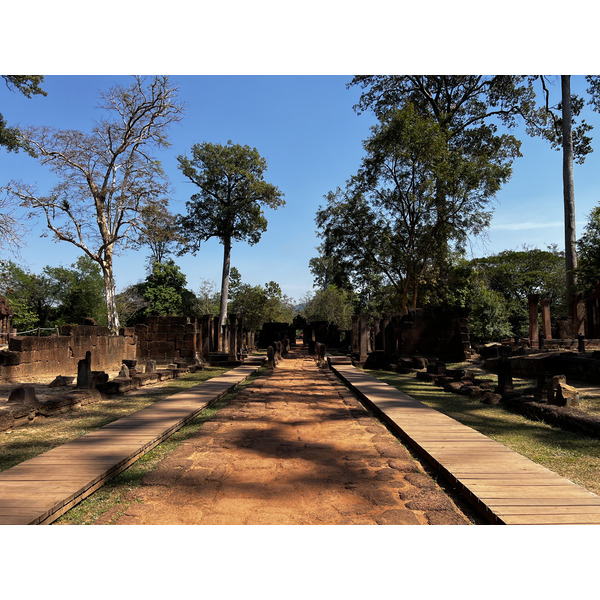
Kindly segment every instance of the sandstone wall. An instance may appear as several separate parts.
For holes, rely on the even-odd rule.
[[[92,370],[103,371],[116,370],[120,368],[123,359],[133,360],[137,358],[136,341],[133,328],[123,328],[120,336],[111,336],[108,328],[96,326],[63,326],[62,336],[38,337],[13,337],[9,339],[8,350],[0,351],[0,380],[8,382],[24,380],[39,377],[48,377],[60,375],[76,376],[78,360],[84,359],[87,351],[91,351],[92,359]]]
[[[196,354],[200,340],[197,318],[191,317],[147,316],[147,324],[137,324],[134,331],[138,341],[138,359],[142,361],[149,359],[172,362],[175,358],[193,360]]]

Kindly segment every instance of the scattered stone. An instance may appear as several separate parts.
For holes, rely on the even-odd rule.
[[[35,406],[39,403],[37,399],[34,386],[28,385],[24,385],[16,388],[12,390],[8,398],[8,403],[22,404],[28,406]]]
[[[500,403],[503,399],[501,395],[486,390],[480,398],[480,402],[484,404],[492,405],[496,405]]]
[[[74,377],[58,376],[49,384],[49,387],[64,387],[68,386],[72,384],[74,380]]]
[[[91,374],[91,352],[87,350],[85,358],[78,361],[77,377],[77,381],[76,388],[84,389],[92,387]]]
[[[125,364],[123,364],[120,371],[118,375],[118,378],[129,378],[130,376],[130,372],[128,366]]]

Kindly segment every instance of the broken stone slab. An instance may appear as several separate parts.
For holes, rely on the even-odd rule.
[[[99,385],[98,390],[102,393],[108,395],[114,395],[123,394],[137,388],[135,380],[131,378],[124,378],[118,377]]]
[[[58,375],[50,384],[47,385],[50,387],[64,387],[68,386],[72,384],[75,378],[74,377],[70,377]]]
[[[557,387],[555,394],[556,400],[556,404],[559,406],[575,407],[579,405],[580,401],[579,394],[578,390],[572,386],[562,382],[560,382]]]
[[[139,373],[132,378],[136,386],[137,387],[141,387],[159,382],[159,373]]]
[[[15,424],[15,419],[11,410],[10,407],[4,406],[0,406],[0,431],[5,431],[12,428]]]
[[[495,405],[499,404],[502,400],[502,395],[494,393],[490,391],[485,391],[482,395],[479,400],[482,404]]]
[[[57,396],[45,399],[41,402],[37,412],[43,416],[48,417],[67,412],[82,404],[80,398],[74,397],[66,394],[63,396]]]
[[[32,385],[22,385],[12,390],[8,398],[8,404],[21,404],[36,407],[39,403],[36,396],[35,389]]]

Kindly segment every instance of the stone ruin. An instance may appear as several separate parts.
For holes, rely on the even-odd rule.
[[[185,361],[189,364],[194,364],[199,361],[214,364],[232,364],[240,361],[255,347],[254,332],[244,330],[243,319],[235,314],[229,314],[226,325],[221,324],[220,318],[206,315],[199,319],[191,317],[149,316],[146,324],[135,325],[138,349],[138,359],[143,360],[151,359],[161,362],[177,359]]]
[[[119,368],[123,358],[135,358],[137,353],[136,340],[132,331],[121,331],[120,336],[112,336],[108,327],[67,325],[62,327],[62,335],[37,337],[11,336],[8,343],[8,349],[0,351],[0,382],[21,382],[25,380],[62,375],[77,374],[79,361],[85,359],[87,351],[91,352],[92,359],[91,368],[97,371],[107,371]]]
[[[4,297],[0,297],[0,345],[7,344],[11,333],[17,333],[12,331],[12,324],[13,310],[8,303],[8,300]]]
[[[392,364],[398,365],[402,357],[420,356],[437,358],[452,361],[462,361],[469,357],[471,349],[469,332],[468,311],[461,309],[454,310],[437,308],[412,309],[406,315],[394,314],[385,314],[381,317],[364,314],[352,317],[351,352],[354,359],[359,365],[371,368],[388,368]]]

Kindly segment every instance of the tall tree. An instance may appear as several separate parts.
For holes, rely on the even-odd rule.
[[[574,161],[580,164],[584,162],[587,155],[592,152],[591,139],[586,133],[593,128],[583,120],[577,124],[575,118],[579,116],[584,104],[583,98],[571,93],[571,76],[564,75],[560,77],[561,85],[561,100],[553,106],[550,100],[549,80],[548,76],[538,76],[543,92],[543,106],[540,113],[543,118],[530,125],[528,130],[534,135],[540,135],[551,142],[552,147],[562,152],[563,160],[563,189],[565,256],[567,299],[570,307],[577,287],[577,252],[576,239],[574,182],[573,165]]]
[[[369,109],[379,118],[410,103],[415,106],[419,114],[434,120],[445,134],[448,150],[456,154],[463,151],[468,155],[483,151],[488,153],[488,159],[493,160],[492,151],[502,148],[498,143],[497,124],[502,123],[508,127],[513,127],[520,116],[530,120],[535,116],[535,95],[531,79],[523,76],[433,75],[402,76],[356,76],[348,86],[359,86],[364,90],[355,109],[359,112]],[[436,182],[436,196],[441,215],[447,192],[445,179],[441,177]],[[509,141],[515,149],[514,157],[519,155],[519,143],[514,137]],[[441,246],[444,246],[444,230],[441,226],[439,232]]]
[[[8,189],[35,213],[41,213],[56,240],[69,242],[80,249],[100,266],[104,279],[109,327],[114,331],[120,326],[116,308],[113,260],[116,248],[132,241],[134,231],[141,226],[141,211],[148,206],[160,204],[166,193],[167,184],[159,162],[152,155],[152,150],[169,146],[166,135],[169,124],[181,119],[182,109],[176,98],[176,90],[167,77],[150,78],[136,77],[129,87],[116,86],[101,95],[103,115],[89,134],[73,130],[58,130],[45,127],[25,130],[22,135],[24,141],[31,146],[40,157],[40,161],[58,176],[59,183],[46,195],[39,195],[33,186],[12,182]]]
[[[263,179],[268,164],[255,148],[234,144],[230,141],[225,145],[206,142],[192,146],[190,158],[182,155],[178,157],[179,166],[185,176],[200,189],[186,204],[188,214],[179,218],[180,229],[186,240],[183,252],[197,253],[202,243],[213,237],[218,238],[223,245],[224,251],[219,315],[222,323],[226,322],[232,242],[245,240],[251,245],[256,244],[267,227],[267,221],[262,207],[275,209],[285,204],[282,191]]]
[[[177,227],[177,217],[167,210],[168,200],[165,198],[161,204],[156,203],[148,204],[142,208],[140,213],[141,219],[141,224],[139,228],[139,236],[135,242],[135,246],[140,247],[147,247],[150,251],[149,260],[150,264],[156,263],[163,263],[168,255],[172,253],[176,245],[182,243],[183,241]]]
[[[436,120],[420,114],[409,101],[402,109],[388,111],[380,116],[380,125],[373,128],[371,137],[364,144],[367,154],[357,175],[348,185],[345,193],[339,192],[327,196],[328,204],[317,213],[317,225],[323,230],[325,254],[336,257],[336,265],[344,265],[360,288],[368,283],[377,288],[384,280],[396,288],[403,312],[417,305],[419,289],[433,265],[446,261],[449,243],[463,245],[468,234],[481,232],[490,219],[485,205],[511,174],[510,164],[518,150],[513,136],[495,136],[484,146],[472,142],[469,148],[456,149],[447,144],[447,133]],[[439,186],[443,183],[444,192],[443,202],[439,195]]]

